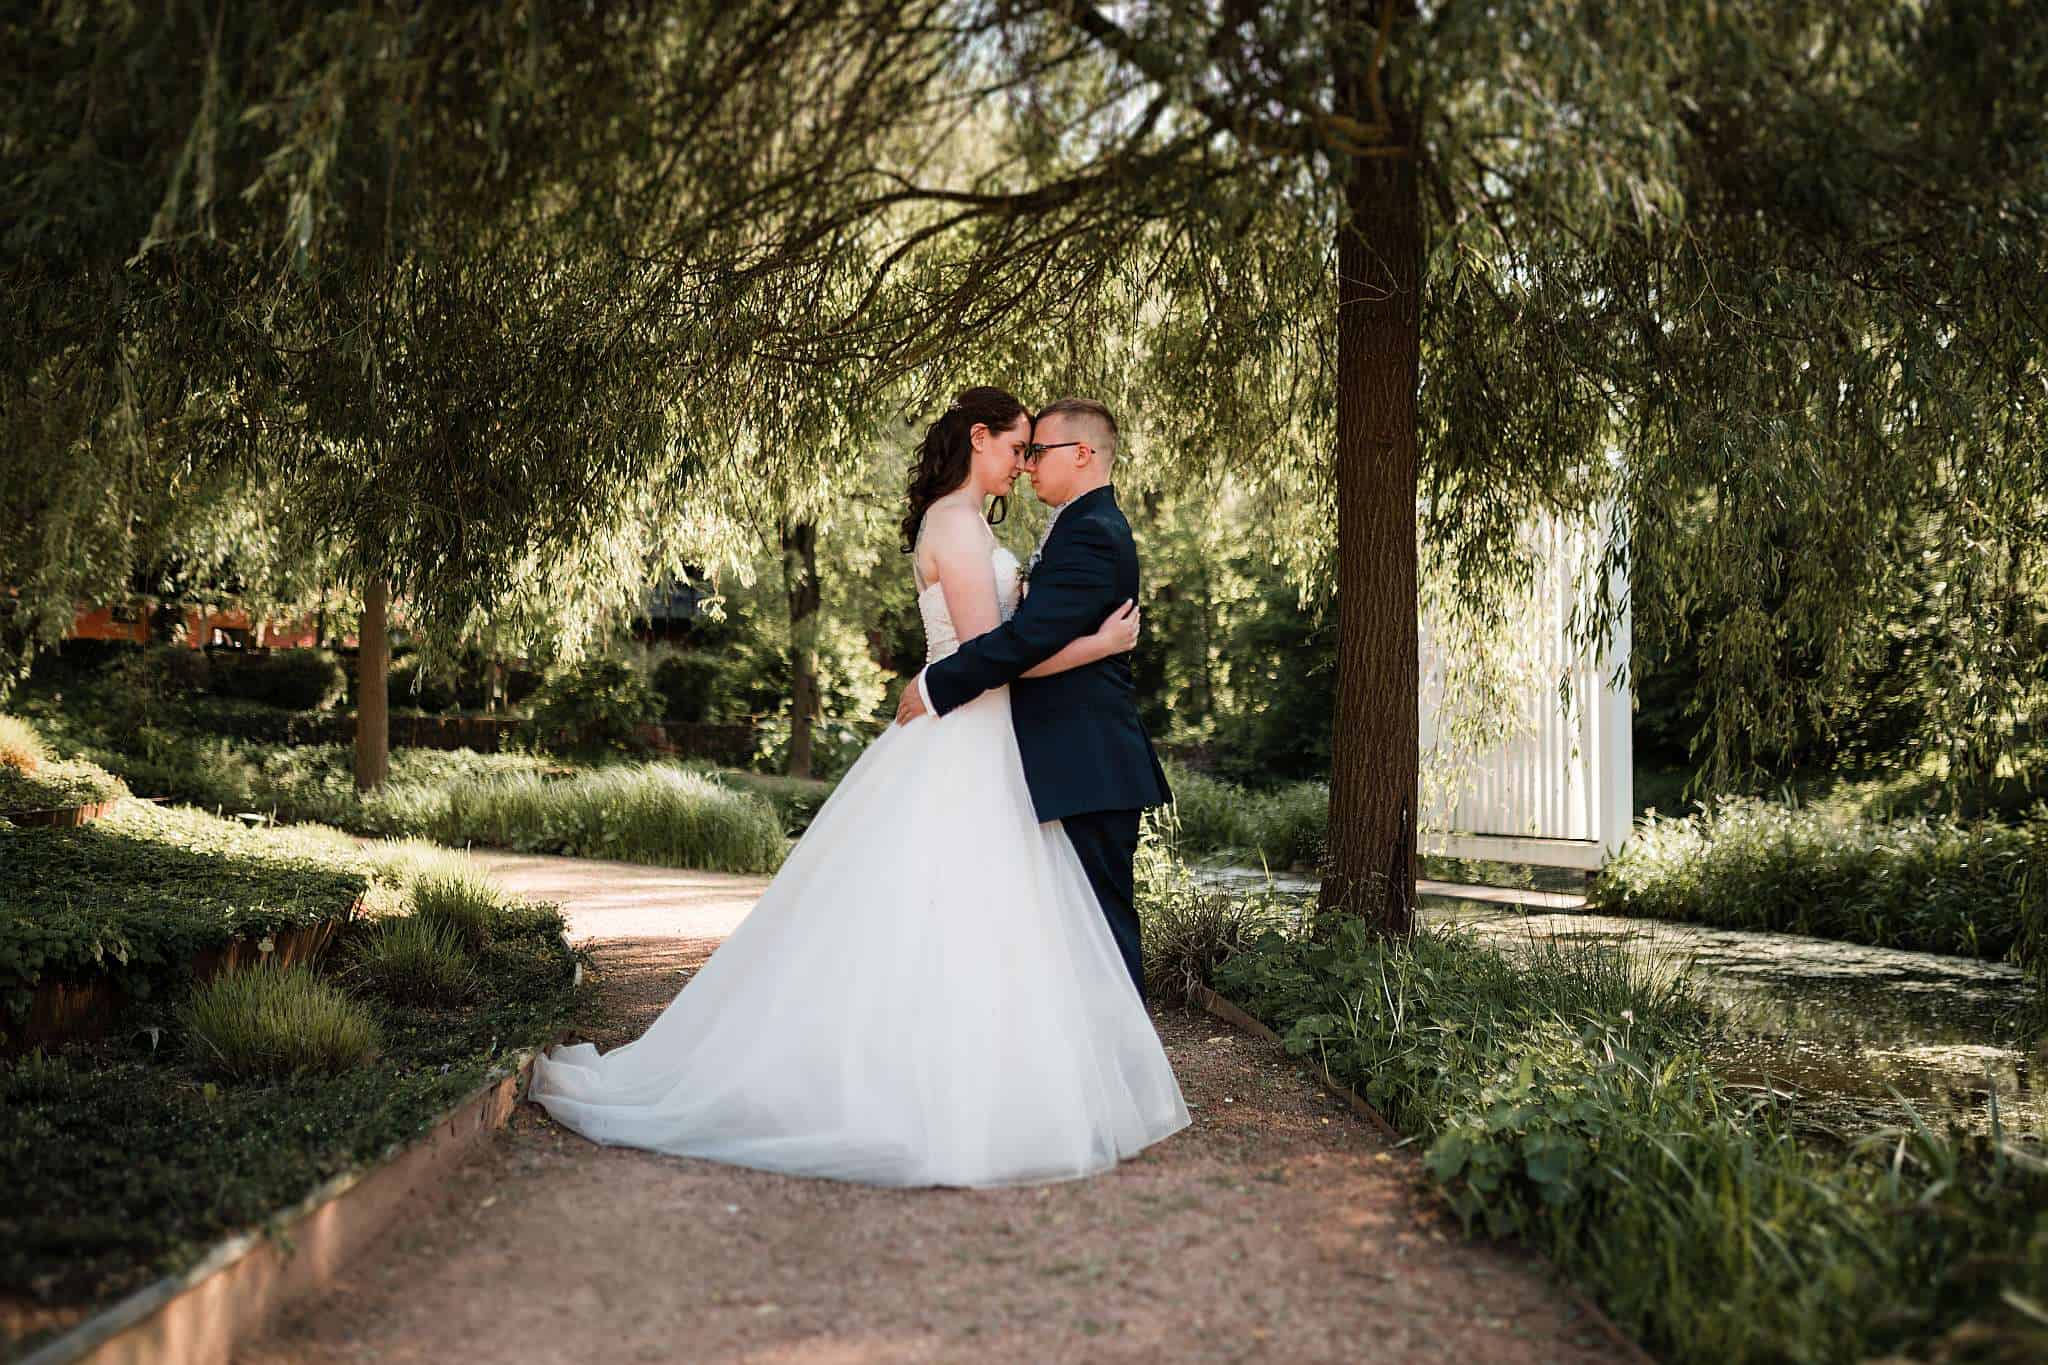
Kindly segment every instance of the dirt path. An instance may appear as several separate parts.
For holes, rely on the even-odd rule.
[[[1555,1287],[1542,1263],[1512,1250],[1464,1243],[1415,1191],[1415,1168],[1268,1047],[1194,1011],[1163,1011],[1155,1016],[1196,1123],[1104,1177],[1052,1186],[998,1191],[891,1191],[769,1174],[586,1142],[528,1104],[381,1253],[360,1262],[328,1298],[237,1358],[249,1362],[895,1361],[1455,1361],[1460,1363],[1625,1360]],[[486,859],[509,886],[566,902],[573,936],[596,954],[605,1010],[591,1034],[606,1047],[637,1035],[750,906],[763,880],[504,855]]]

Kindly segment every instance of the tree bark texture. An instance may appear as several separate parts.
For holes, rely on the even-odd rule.
[[[354,773],[357,789],[365,793],[379,788],[388,777],[389,753],[388,695],[390,660],[388,632],[388,583],[376,578],[366,588],[358,635],[356,732]]]
[[[1421,203],[1412,127],[1398,110],[1390,111],[1401,153],[1351,157],[1338,238],[1337,452],[1339,649],[1328,845],[1318,913],[1319,927],[1332,926],[1340,916],[1362,915],[1388,934],[1412,929],[1415,892],[1418,779],[1417,416],[1422,255]]]
[[[818,633],[820,622],[821,593],[817,565],[817,527],[808,521],[783,522],[780,533],[790,630],[791,694],[791,737],[786,771],[789,776],[807,778],[813,773],[815,730],[822,711],[818,669]]]

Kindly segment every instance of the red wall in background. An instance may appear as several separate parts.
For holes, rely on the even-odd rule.
[[[262,623],[259,639],[247,613],[238,609],[202,612],[195,608],[185,609],[186,645],[196,649],[214,642],[215,629],[250,632],[249,644],[278,648],[306,647],[315,643],[315,621],[311,616],[290,623],[273,621]],[[112,606],[79,611],[69,638],[148,641],[150,609],[137,607],[132,621],[117,621]]]

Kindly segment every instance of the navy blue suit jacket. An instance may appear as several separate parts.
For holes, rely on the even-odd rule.
[[[1039,679],[1021,676],[1075,639],[1092,633],[1123,601],[1139,599],[1140,572],[1134,537],[1109,486],[1080,495],[1062,509],[1029,580],[1026,596],[1011,620],[962,644],[955,653],[928,666],[924,678],[933,709],[941,716],[996,686],[1010,685],[1014,726],[1035,811],[1042,822],[1098,811],[1141,809],[1171,801],[1165,775],[1139,719],[1129,653],[1117,654],[1082,667]]]

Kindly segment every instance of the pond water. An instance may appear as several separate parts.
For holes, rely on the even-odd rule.
[[[1575,910],[1576,897],[1524,892],[1498,893],[1538,903],[1508,904],[1429,892],[1442,884],[1426,883],[1420,906],[1427,923],[1460,927],[1503,947],[1544,939],[1611,944],[1670,970],[1690,969],[1696,981],[1727,1011],[1734,1028],[1710,1054],[1719,1072],[1734,1085],[1768,1087],[1793,1099],[1792,1110],[1809,1127],[1846,1136],[1903,1120],[1907,1102],[1930,1122],[1953,1121],[1974,1129],[1989,1129],[1994,1094],[2001,1124],[2048,1131],[2048,1106],[2033,1080],[2036,1057],[2014,1023],[2032,991],[2021,970],[2008,964],[1843,943],[1799,936],[1617,917]],[[1232,890],[1263,889],[1268,879],[1257,869],[1211,868],[1197,874],[1205,884]],[[1312,878],[1278,876],[1272,889],[1306,898],[1316,890]]]

